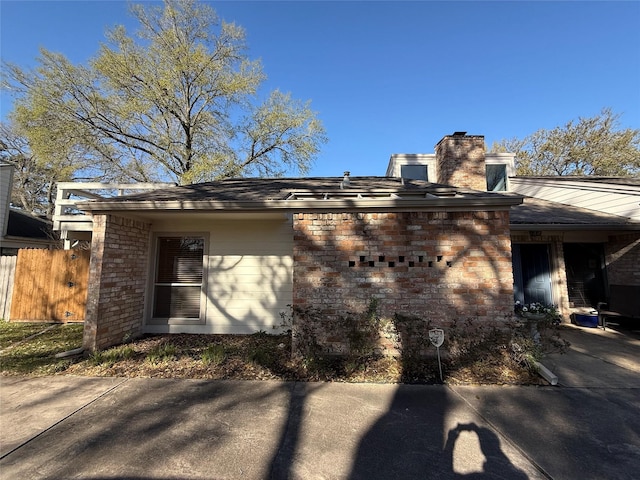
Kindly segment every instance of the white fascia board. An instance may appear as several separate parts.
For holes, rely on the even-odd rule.
[[[57,189],[72,190],[136,190],[155,189],[175,187],[176,183],[111,183],[89,182],[57,182]]]
[[[61,241],[56,239],[35,239],[27,237],[11,236],[3,236],[2,239],[2,246],[8,248],[48,247],[53,247],[61,244]]]

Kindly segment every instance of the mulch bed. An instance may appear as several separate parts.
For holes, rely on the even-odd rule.
[[[437,359],[433,357],[412,360],[388,357],[366,358],[343,358],[328,356],[305,361],[291,358],[291,339],[289,335],[270,335],[258,333],[253,335],[197,335],[179,334],[146,336],[124,345],[106,351],[102,357],[93,356],[70,359],[68,367],[57,372],[64,375],[134,377],[252,380],[319,381],[438,384],[440,380]],[[444,382],[450,384],[546,384],[543,379],[513,358],[505,347],[497,344],[455,359],[443,358]],[[218,355],[212,360],[208,355],[213,351]],[[117,355],[123,352],[122,359]]]

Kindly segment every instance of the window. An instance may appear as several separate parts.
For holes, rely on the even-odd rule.
[[[427,166],[425,165],[401,165],[401,177],[406,179],[423,180],[428,181]]]
[[[487,191],[507,191],[507,166],[504,164],[486,164],[486,171]]]
[[[173,319],[200,320],[200,304],[203,281],[203,270],[204,238],[192,236],[180,237],[176,236],[168,237],[157,237],[156,258],[156,266],[154,280],[153,319]]]

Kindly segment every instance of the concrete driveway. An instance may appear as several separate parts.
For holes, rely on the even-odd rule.
[[[604,330],[600,328],[586,328],[574,326],[567,326],[563,329],[562,337],[570,342],[569,352],[565,354],[557,354],[549,355],[543,360],[544,364],[558,376],[560,385],[567,387],[591,387],[636,388],[640,387],[640,323],[639,330],[625,329],[615,330],[611,328]]]
[[[640,466],[640,385],[637,372],[640,349],[636,339],[614,333],[584,332],[576,329],[569,332],[577,340],[563,358],[548,357],[545,361],[561,379],[557,387],[440,386],[273,382],[261,382],[58,377],[44,378],[2,378],[0,424],[2,431],[0,477],[4,479],[267,479],[503,478],[508,479],[637,479]],[[581,374],[564,375],[562,363],[586,366]],[[621,349],[613,348],[609,341],[625,343]]]

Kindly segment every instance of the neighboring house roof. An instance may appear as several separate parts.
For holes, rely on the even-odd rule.
[[[7,236],[35,239],[50,240],[55,239],[52,229],[52,224],[50,221],[36,217],[16,209],[10,208],[9,213],[7,232]]]
[[[632,220],[626,217],[604,213],[599,211],[582,208],[532,197],[525,197],[523,204],[511,207],[510,218],[512,229],[520,229],[524,230],[532,228],[557,229],[591,229],[640,230],[640,222]]]
[[[88,201],[77,205],[83,210],[94,211],[191,210],[303,210],[307,209],[322,210],[348,209],[353,210],[380,208],[399,210],[409,208],[449,207],[472,208],[488,207],[503,208],[522,202],[522,197],[516,194],[500,194],[461,189],[422,181],[388,177],[337,177],[285,178],[268,179],[258,178],[225,179],[220,181],[174,187],[125,196]]]

